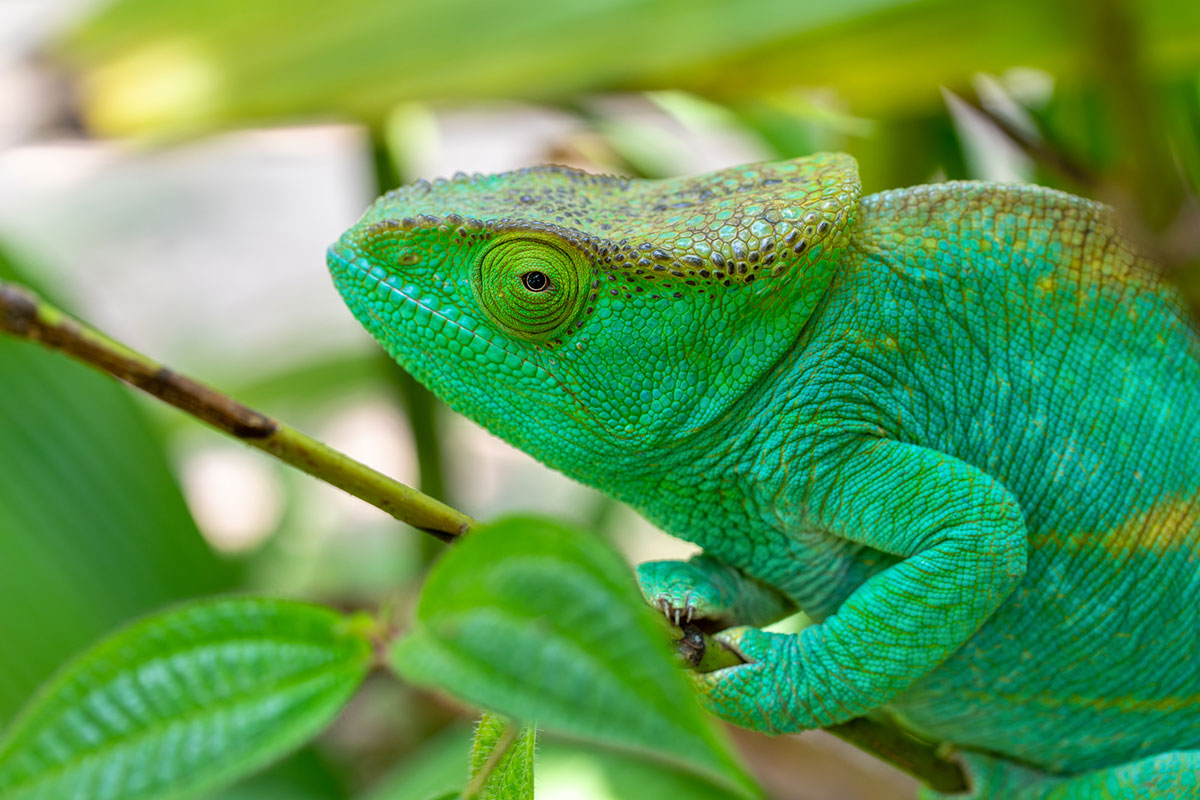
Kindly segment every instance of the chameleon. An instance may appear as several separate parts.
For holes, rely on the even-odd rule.
[[[735,724],[772,734],[824,727],[879,713],[921,737],[955,749],[969,777],[964,797],[1054,800],[1200,797],[1200,333],[1177,293],[1103,205],[1043,187],[956,181],[864,194],[853,157],[819,153],[794,160],[734,167],[700,176],[654,180],[601,176],[555,166],[419,182],[384,194],[326,253],[334,284],[357,319],[394,359],[455,409],[553,468],[627,503],[665,531],[702,547],[692,560],[642,563],[637,573],[645,598],[673,618],[700,620],[747,663],[692,677],[707,707]],[[796,634],[762,630],[798,608],[813,622]]]

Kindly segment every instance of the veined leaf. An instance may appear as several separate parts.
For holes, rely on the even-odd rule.
[[[664,626],[641,599],[627,564],[601,541],[552,522],[529,518],[511,518],[471,534],[449,551],[432,571],[420,598],[415,629],[392,647],[391,662],[400,674],[414,683],[443,689],[472,704],[539,725],[546,730],[619,747],[669,761],[747,797],[756,793],[668,654]]]
[[[366,674],[372,651],[366,624],[322,607],[290,601],[235,598],[193,603],[142,620],[100,643],[65,669],[36,696],[0,742],[0,796],[6,800],[136,800],[183,797],[224,784],[258,768],[307,740],[330,721]]]

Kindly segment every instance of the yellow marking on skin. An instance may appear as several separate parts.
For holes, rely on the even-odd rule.
[[[1142,513],[1135,515],[1119,526],[1105,540],[1119,545],[1123,551],[1132,550],[1163,555],[1175,549],[1177,545],[1195,538],[1194,534],[1200,526],[1200,493],[1186,496],[1173,498],[1156,504]]]
[[[1054,278],[1050,275],[1044,275],[1037,280],[1035,285],[1036,289],[1044,293],[1050,293],[1054,291],[1056,284]]]
[[[1193,708],[1200,700],[1200,695],[1195,694],[1181,695],[1170,695],[1154,698],[1144,698],[1133,695],[1111,696],[1095,696],[1076,693],[1064,696],[1052,693],[1020,694],[999,691],[995,692],[969,692],[964,694],[983,704],[998,698],[1017,705],[1033,705],[1061,711],[1064,706],[1095,711],[1115,710],[1128,712],[1168,714],[1179,710]]]
[[[1113,556],[1124,556],[1133,553],[1146,553],[1160,556],[1177,555],[1186,550],[1200,551],[1200,494],[1191,494],[1162,500],[1144,511],[1134,514],[1109,530],[1068,532],[1050,531],[1035,537],[1034,545],[1036,549],[1046,546],[1075,551],[1095,551],[1096,547]]]

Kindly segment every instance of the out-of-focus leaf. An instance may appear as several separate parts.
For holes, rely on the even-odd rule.
[[[472,743],[472,736],[468,727],[449,727],[429,740],[425,741],[362,796],[358,800],[432,800],[443,796],[458,797],[467,782],[467,771],[464,767],[464,761]]]
[[[373,650],[366,634],[368,624],[321,607],[289,601],[237,598],[194,603],[147,618],[112,636],[71,664],[41,691],[0,741],[0,795],[7,800],[86,798],[90,800],[139,800],[162,797],[183,797],[227,783],[262,766],[312,737],[333,717],[365,676]]]
[[[471,703],[558,732],[668,760],[746,797],[756,792],[669,656],[664,625],[642,600],[626,563],[602,541],[546,520],[513,517],[465,537],[434,567],[421,595],[414,630],[392,646],[391,662],[400,674],[416,684],[441,688]]]
[[[1086,5],[1032,0],[844,0],[838,3],[790,0],[587,0],[549,5],[528,0],[447,0],[437,3],[401,3],[390,0],[351,0],[335,5],[311,0],[119,0],[107,6],[68,39],[63,54],[83,71],[84,109],[92,124],[104,133],[176,134],[255,121],[340,112],[377,121],[398,102],[417,99],[512,98],[559,100],[585,91],[678,88],[727,99],[798,86],[834,87],[858,113],[882,114],[940,107],[939,85],[960,86],[976,71],[998,72],[1017,65],[1046,69],[1073,81],[1088,67],[1078,16]],[[1145,0],[1131,6],[1145,35],[1148,67],[1158,77],[1183,75],[1200,64],[1200,4],[1185,0]]]
[[[852,140],[846,149],[857,159],[865,191],[872,192],[899,186],[906,186],[940,180],[968,178],[962,150],[951,120],[944,114],[917,117],[890,119],[879,123],[876,135],[869,138]]]
[[[171,601],[230,588],[234,570],[213,555],[199,534],[164,457],[161,445],[124,388],[87,368],[37,346],[0,336],[0,608],[0,637],[5,655],[0,660],[0,725],[65,658],[101,634],[125,620]],[[21,280],[9,258],[0,251],[0,279]]]
[[[467,800],[534,800],[534,759],[536,743],[536,728],[529,726],[524,728],[497,715],[484,712],[478,723],[470,754],[470,779]],[[490,769],[477,791],[472,791],[484,769]]]
[[[1163,94],[1169,128],[1169,139],[1172,143],[1183,174],[1193,193],[1200,193],[1200,77],[1194,77],[1173,86]]]
[[[336,765],[320,755],[315,746],[308,746],[261,772],[231,786],[202,795],[203,800],[346,800],[350,795],[343,785],[344,779],[336,773]]]

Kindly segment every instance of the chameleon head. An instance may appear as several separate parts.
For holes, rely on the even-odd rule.
[[[828,284],[853,221],[859,190],[854,162],[847,156],[821,155],[790,162],[744,166],[689,179],[644,181],[605,177],[554,167],[419,183],[385,194],[327,253],[336,286],[358,319],[395,359],[453,407],[524,450],[569,473],[602,460],[618,471],[710,426],[790,349]]]

